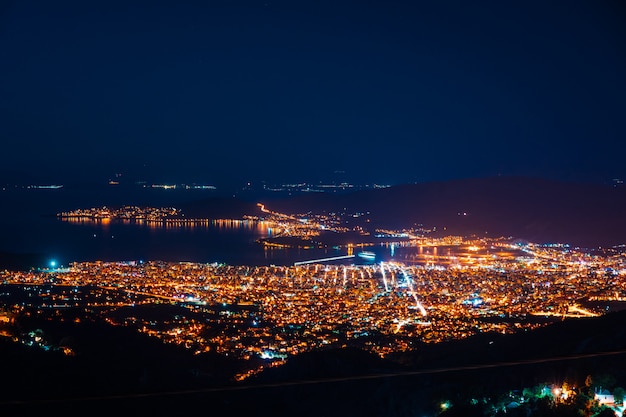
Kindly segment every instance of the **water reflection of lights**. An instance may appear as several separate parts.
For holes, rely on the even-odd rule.
[[[211,228],[226,229],[236,229],[257,230],[260,234],[270,236],[274,232],[270,222],[258,220],[220,219],[166,219],[128,218],[112,219],[108,217],[64,217],[59,219],[64,222],[80,225],[98,225],[107,226],[113,223],[119,223],[125,225],[133,225],[146,226],[152,229],[165,229],[169,230],[174,229]]]
[[[426,245],[415,242],[385,242],[380,245],[388,250],[389,256],[407,263],[419,265],[432,266],[438,265],[460,267],[466,266],[475,267],[480,267],[490,262],[507,261],[513,260],[520,253],[519,249],[498,247],[486,247],[475,245],[436,245],[432,244]]]

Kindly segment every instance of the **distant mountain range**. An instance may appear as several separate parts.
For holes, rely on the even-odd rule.
[[[402,185],[386,188],[360,191],[343,195],[323,194],[307,195],[269,202],[268,206],[273,210],[287,212],[325,212],[368,213],[369,227],[406,228],[422,225],[426,228],[435,230],[434,235],[510,236],[539,243],[556,242],[585,247],[610,246],[626,243],[626,187],[615,187],[592,184],[571,183],[523,177],[491,177],[493,178],[470,179]]]

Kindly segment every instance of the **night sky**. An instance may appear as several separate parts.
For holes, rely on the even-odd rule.
[[[77,180],[104,181],[121,172],[124,178],[220,184],[265,180],[269,182],[346,180],[356,182],[399,183],[501,175],[523,175],[577,181],[610,182],[612,178],[626,178],[626,7],[623,1],[404,1],[200,1],[196,2],[28,1],[0,1],[0,170],[28,173],[52,182]]]

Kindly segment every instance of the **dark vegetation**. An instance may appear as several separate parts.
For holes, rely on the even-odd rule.
[[[335,416],[359,415],[370,416],[433,416],[442,412],[441,402],[449,402],[456,406],[443,414],[496,415],[492,403],[504,403],[511,394],[542,384],[567,384],[583,387],[588,375],[592,375],[596,386],[612,389],[626,384],[626,312],[616,312],[599,318],[568,320],[534,331],[512,335],[484,334],[463,340],[433,345],[421,345],[413,352],[395,354],[384,359],[352,348],[310,352],[293,357],[283,366],[270,369],[242,385],[231,382],[228,377],[241,365],[236,360],[223,356],[205,354],[195,355],[180,347],[165,344],[129,329],[94,320],[73,322],[71,313],[65,313],[64,321],[27,317],[17,320],[23,331],[36,327],[55,344],[72,346],[76,356],[66,356],[60,351],[46,351],[0,338],[0,351],[4,361],[0,390],[0,406],[11,415],[36,415],[44,411],[56,415],[134,415],[204,413],[208,415]],[[538,411],[545,405],[544,415],[559,415],[555,409],[539,401],[532,405]],[[623,351],[609,356],[596,353]]]

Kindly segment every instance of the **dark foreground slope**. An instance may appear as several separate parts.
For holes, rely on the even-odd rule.
[[[589,374],[601,384],[610,383],[609,389],[626,384],[626,311],[591,319],[568,320],[534,331],[512,335],[484,334],[462,340],[439,344],[422,345],[414,351],[392,355],[383,360],[360,352],[342,351],[315,352],[298,356],[282,367],[270,370],[257,379],[262,383],[277,384],[287,381],[303,381],[302,385],[291,385],[271,390],[279,403],[290,409],[306,410],[303,415],[382,415],[394,416],[433,415],[437,413],[442,402],[467,403],[478,398],[495,398],[541,384],[562,384],[565,380],[572,386],[582,386]],[[357,357],[362,365],[355,365]],[[325,378],[328,383],[317,383]]]
[[[387,188],[362,191],[344,195],[309,195],[270,203],[271,208],[291,212],[323,211],[348,212],[370,212],[371,225],[395,228],[404,228],[422,224],[428,228],[436,227],[439,234],[446,235],[510,236],[535,242],[558,242],[590,247],[609,246],[626,243],[626,189],[599,185],[558,182],[532,178],[510,177],[485,178],[402,185]]]
[[[202,364],[202,357],[191,358],[183,352],[159,348],[141,341],[146,350],[142,353],[135,338],[127,336],[132,343],[127,349],[117,333],[98,328],[98,333],[114,339],[113,345],[120,345],[110,355],[105,351],[86,357],[53,358],[50,353],[26,349],[5,343],[0,343],[1,355],[12,360],[5,364],[2,407],[6,415],[114,415],[181,415],[185,414],[254,416],[436,416],[442,402],[460,403],[475,398],[496,398],[513,390],[519,390],[539,384],[560,384],[564,381],[580,386],[590,374],[599,381],[611,381],[609,388],[626,385],[626,312],[618,312],[599,318],[564,321],[538,331],[509,336],[488,334],[446,344],[421,346],[416,351],[400,354],[384,359],[358,350],[344,349],[311,352],[294,357],[281,367],[269,369],[253,380],[240,384],[199,385],[198,373],[190,373],[190,369],[198,369],[201,375],[218,363]],[[154,384],[136,386],[147,378]]]

